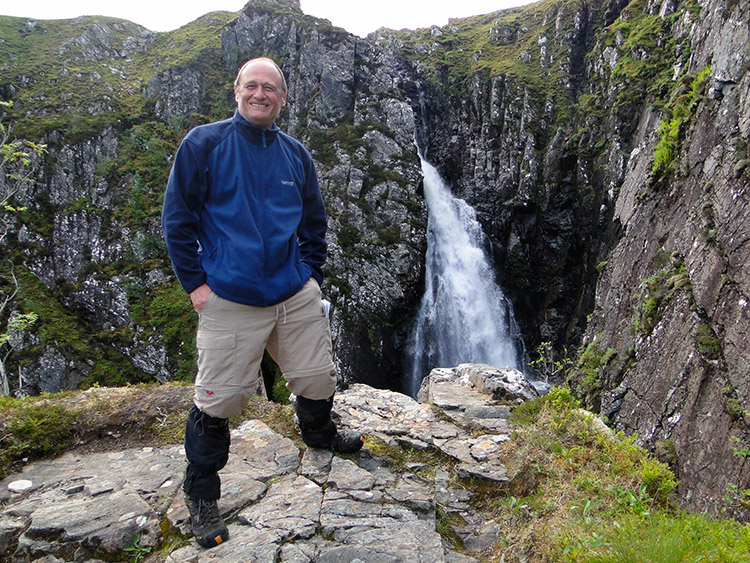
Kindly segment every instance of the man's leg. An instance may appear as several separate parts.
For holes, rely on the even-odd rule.
[[[194,405],[189,414],[186,430],[185,449],[188,462],[183,490],[191,516],[192,530],[199,544],[205,547],[212,547],[228,539],[228,531],[220,517],[217,501],[220,497],[220,479],[218,472],[227,464],[230,442],[228,418],[240,413],[250,397],[256,393],[259,368],[267,336],[275,323],[275,311],[237,304],[210,294],[200,314],[197,338],[198,356],[198,373],[195,384]]]
[[[339,453],[353,453],[361,449],[364,443],[364,437],[360,434],[343,434],[338,431],[330,416],[333,404],[333,396],[327,399],[314,400],[298,395],[295,399],[295,409],[302,438],[306,445],[316,448],[330,449]]]
[[[295,409],[303,440],[311,447],[329,448],[342,453],[353,453],[362,447],[363,439],[359,434],[347,436],[338,432],[331,418],[331,412],[336,384],[336,373],[333,361],[332,346],[329,323],[322,306],[320,289],[316,281],[311,279],[298,293],[278,306],[279,311],[277,323],[267,342],[267,350],[279,365],[286,380],[288,389],[296,395]]]
[[[190,513],[192,530],[197,542],[204,547],[212,547],[228,540],[228,531],[219,514],[217,501],[220,497],[220,479],[218,473],[227,463],[230,443],[228,419],[209,416],[194,405],[189,412],[185,436],[185,451],[188,462],[183,489],[186,504]]]

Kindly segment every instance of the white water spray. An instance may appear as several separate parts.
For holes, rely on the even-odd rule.
[[[407,392],[415,397],[423,378],[433,367],[449,367],[468,362],[485,363],[499,367],[507,366],[523,370],[518,364],[519,353],[513,340],[520,339],[509,302],[495,281],[495,275],[485,251],[487,241],[473,208],[461,199],[455,199],[435,168],[423,159],[422,163],[425,197],[429,217],[428,222],[425,291],[407,350],[413,363],[408,384]]]

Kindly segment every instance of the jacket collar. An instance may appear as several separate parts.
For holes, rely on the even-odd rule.
[[[244,119],[237,109],[232,119],[235,126],[242,136],[252,143],[266,147],[273,143],[276,139],[280,130],[274,121],[272,128],[268,129],[252,124]]]

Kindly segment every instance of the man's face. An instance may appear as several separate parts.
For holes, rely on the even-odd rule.
[[[285,105],[286,93],[283,91],[281,77],[274,66],[264,61],[256,61],[245,66],[241,73],[239,83],[234,87],[238,110],[244,119],[251,123],[264,128],[270,128],[279,114],[281,107]]]

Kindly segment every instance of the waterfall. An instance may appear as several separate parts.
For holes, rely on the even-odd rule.
[[[514,320],[511,305],[495,281],[495,275],[486,252],[487,240],[477,219],[475,210],[464,201],[454,197],[436,169],[422,158],[425,197],[428,213],[428,221],[425,290],[407,347],[411,367],[406,388],[409,394],[415,397],[423,378],[433,367],[449,367],[468,362],[485,363],[500,367],[509,366],[523,371],[522,353],[517,348],[515,341],[520,341],[520,336]]]

